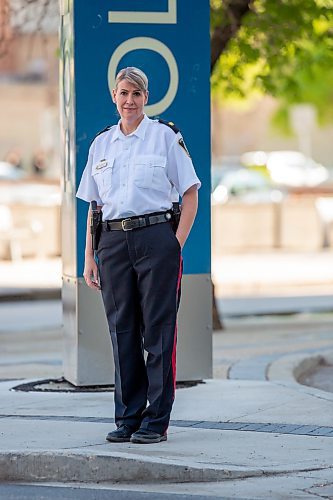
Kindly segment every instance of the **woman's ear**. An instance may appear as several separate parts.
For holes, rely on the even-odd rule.
[[[112,99],[113,103],[116,103],[116,89],[112,89]]]
[[[146,91],[145,102],[144,104],[147,104],[149,95],[149,91]]]

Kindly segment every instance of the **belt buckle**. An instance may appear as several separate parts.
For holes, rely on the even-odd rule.
[[[125,219],[124,218],[121,222],[121,225],[124,232],[129,231],[133,229],[132,227],[127,228],[125,227],[125,223],[129,221],[131,222],[131,219],[129,218]]]

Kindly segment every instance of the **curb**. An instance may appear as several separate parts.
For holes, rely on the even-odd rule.
[[[61,288],[31,289],[5,289],[1,288],[0,291],[0,303],[5,302],[26,301],[55,300],[61,299]]]
[[[314,370],[325,360],[332,362],[333,358],[333,351],[328,351],[324,354],[322,351],[305,357],[304,354],[287,355],[271,363],[267,370],[267,379],[271,381],[281,380],[286,381],[291,381],[295,383],[299,383],[298,380],[308,372]]]
[[[74,453],[59,453],[55,455],[53,452],[37,451],[24,453],[12,451],[7,453],[0,453],[0,481],[5,482],[15,481],[34,482],[79,482],[83,483],[114,482],[140,483],[173,482],[213,482],[225,480],[284,474],[295,472],[302,472],[310,470],[322,470],[322,467],[303,468],[299,470],[261,469],[247,469],[235,466],[227,468],[221,467],[213,468],[203,464],[199,467],[195,464],[186,465],[174,461],[150,459],[141,460],[136,456],[125,453],[121,456],[114,454],[105,455]]]

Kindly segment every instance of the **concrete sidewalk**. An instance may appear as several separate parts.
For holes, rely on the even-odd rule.
[[[226,331],[214,333],[214,376],[219,377],[191,388],[178,389],[167,442],[154,445],[112,444],[105,441],[105,436],[113,427],[113,392],[24,392],[15,390],[16,386],[49,377],[57,378],[62,375],[61,308],[60,301],[22,302],[0,304],[1,323],[0,335],[0,482],[52,483],[69,485],[75,483],[86,488],[120,489],[155,492],[158,499],[161,492],[245,499],[290,498],[333,498],[333,394],[300,385],[293,380],[293,371],[304,359],[333,353],[332,315],[299,315],[295,317],[240,318],[226,320]]]
[[[24,392],[12,390],[21,382],[13,380],[0,383],[1,415],[0,481],[119,482],[171,482],[216,481],[309,471],[326,471],[327,480],[333,482],[333,395],[288,381],[252,381],[210,380],[191,388],[178,389],[167,442],[153,445],[139,445],[127,443],[112,444],[105,441],[105,435],[113,426],[113,396],[112,392],[92,393],[66,393]]]

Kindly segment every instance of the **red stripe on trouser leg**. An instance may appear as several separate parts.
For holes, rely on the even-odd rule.
[[[176,322],[174,335],[174,339],[172,355],[172,368],[174,387],[174,392],[175,394],[176,386],[176,356],[177,334],[177,319]],[[178,310],[178,304],[182,274],[182,267],[183,269],[182,260],[182,256],[180,256],[179,272],[178,276],[176,294],[177,304],[177,308]]]

